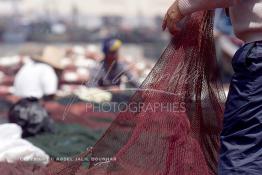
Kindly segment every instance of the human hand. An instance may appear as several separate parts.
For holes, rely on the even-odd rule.
[[[163,21],[162,27],[163,31],[165,31],[167,27],[169,31],[172,35],[178,34],[177,33],[181,30],[177,27],[177,23],[181,21],[184,17],[181,12],[179,8],[178,3],[179,0],[176,0],[171,6],[168,10]]]

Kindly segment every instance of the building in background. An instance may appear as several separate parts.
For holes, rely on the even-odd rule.
[[[160,0],[142,0],[138,1],[128,0],[59,0],[6,0],[0,2],[0,37],[3,42],[21,42],[26,41],[49,42],[98,42],[110,35],[116,35],[124,41],[127,42],[153,42],[153,40],[159,41],[160,37],[157,38],[152,36],[159,36],[159,32],[161,31],[159,19],[165,12],[166,8],[173,1],[169,0],[164,1]]]

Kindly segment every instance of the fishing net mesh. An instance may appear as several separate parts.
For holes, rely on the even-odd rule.
[[[144,82],[131,99],[127,107],[122,110],[105,133],[92,149],[76,157],[75,161],[67,162],[63,164],[54,163],[49,166],[50,174],[60,175],[88,174],[86,175],[204,175],[212,175],[217,174],[218,155],[219,147],[219,137],[222,125],[222,120],[223,112],[222,103],[225,99],[222,88],[217,81],[218,71],[217,69],[213,37],[213,11],[195,13],[186,19],[184,27],[178,35],[174,37]],[[84,170],[80,167],[87,156],[89,163],[89,168]]]

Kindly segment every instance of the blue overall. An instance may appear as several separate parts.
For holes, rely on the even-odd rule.
[[[237,51],[232,61],[233,68],[235,72],[231,82],[228,98],[226,104],[224,119],[224,127],[221,136],[221,148],[219,166],[219,175],[262,175],[262,41],[257,41],[257,42],[246,44]]]

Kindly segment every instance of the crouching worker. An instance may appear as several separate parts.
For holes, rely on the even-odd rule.
[[[48,46],[42,52],[41,50],[31,55],[31,60],[24,65],[19,71],[16,75],[14,85],[15,95],[22,98],[33,97],[38,99],[51,100],[54,98],[56,93],[58,89],[58,79],[61,74],[64,67],[62,66],[61,61],[64,55],[63,51],[59,49],[54,47]]]
[[[99,87],[106,88],[112,88],[117,89],[121,85],[123,76],[125,76],[128,80],[128,81],[132,86],[137,87],[139,86],[139,83],[137,82],[132,74],[124,64],[119,61],[119,49],[121,48],[122,44],[120,40],[112,38],[111,38],[104,40],[103,47],[103,52],[105,56],[103,61],[102,61],[97,79],[97,83]]]

